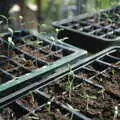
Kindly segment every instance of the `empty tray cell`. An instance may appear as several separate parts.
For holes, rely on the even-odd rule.
[[[80,68],[82,69],[77,69],[79,70],[75,71],[75,76],[76,74],[78,78],[83,79],[88,79],[94,76],[96,73],[92,71],[90,71],[84,68]]]
[[[29,44],[19,47],[19,49],[26,53],[33,54],[33,51],[35,51],[35,47],[31,45],[27,45]]]
[[[38,37],[34,36],[28,36],[27,38],[26,36],[23,40],[26,44],[33,45],[35,47],[39,47],[40,48],[45,46],[49,44],[48,42],[42,40]]]
[[[54,62],[60,59],[59,57],[53,55],[50,55],[40,58],[46,62]]]
[[[0,112],[0,120],[17,120],[28,113],[28,111],[22,108],[18,105],[15,103],[10,104],[8,107],[2,109]]]
[[[112,27],[111,28],[114,30],[120,29],[119,28],[120,24],[114,24],[110,26]]]
[[[120,50],[117,50],[117,51],[110,54],[110,55],[115,57],[120,58]]]
[[[93,32],[93,35],[100,36],[104,35],[105,34],[104,31],[100,30],[102,31],[97,31]]]
[[[13,43],[9,43],[8,39],[5,39],[8,44],[10,44],[10,46],[14,48],[14,47],[18,46],[16,47],[21,46],[25,44],[24,41],[20,40],[22,39],[16,38],[11,38],[12,42]]]
[[[21,67],[19,67],[17,68],[16,68],[7,72],[11,73],[10,74],[16,77],[19,77],[26,74],[30,72],[31,71]]]
[[[41,61],[38,61],[37,56],[38,58],[39,52],[35,52],[38,54],[33,53],[35,54],[33,55],[37,58],[36,59],[25,54],[21,53],[22,54],[19,53],[17,54],[13,57],[11,58],[22,66],[30,70],[33,70],[41,67],[45,65],[45,63]]]
[[[90,24],[86,22],[79,21],[80,26],[84,28],[85,27],[90,26]]]
[[[98,23],[99,19],[99,16],[94,16],[96,17],[88,17],[85,21],[89,23],[90,24],[94,24]]]
[[[9,75],[1,71],[0,72],[0,84],[6,83],[11,80],[12,80],[12,77]]]
[[[59,101],[59,102],[64,104],[67,105],[69,104],[71,106],[75,109],[79,110],[82,113],[88,117],[89,117],[96,120],[96,119],[100,120],[98,119],[104,118],[106,120],[108,119],[111,120],[113,119],[114,112],[113,114],[114,106],[119,104],[119,100],[114,99],[104,91],[103,90],[103,89],[98,88],[94,86],[84,82],[82,83],[77,87],[73,89],[73,87],[72,87],[65,89],[66,88],[65,83],[61,82],[60,83],[56,85],[59,85],[55,87],[49,87],[49,85],[44,88],[43,89],[44,92],[49,95],[55,97],[55,100]]]
[[[103,32],[105,34],[112,31],[112,29],[110,28],[104,28],[100,31]]]
[[[47,54],[48,56],[48,54],[40,50],[37,50],[33,51],[33,55],[32,53],[33,57],[36,57],[36,59],[40,59],[46,57]]]
[[[35,111],[35,114],[30,114],[30,113],[22,118],[21,120],[38,120],[36,119],[41,120],[79,120],[80,118],[76,116],[69,111],[59,105],[56,104],[52,102],[52,103],[49,104],[51,105],[47,104]]]
[[[14,37],[18,37],[16,38],[28,36],[30,33],[27,31],[19,31],[17,32],[18,31],[14,32],[13,38]]]
[[[25,44],[24,41],[17,39],[19,40],[13,40],[15,44],[15,46],[19,46],[17,47],[24,45]]]
[[[85,28],[84,27],[82,31],[85,32],[88,32],[86,33],[91,32],[91,28],[89,27]]]
[[[116,32],[112,33],[118,37],[120,37],[120,31],[114,31]]]
[[[85,67],[87,67],[92,70],[94,71],[101,72],[105,70],[108,66],[102,63],[95,61],[90,64]]]
[[[72,24],[68,23],[63,23],[62,26],[68,27],[68,26]]]
[[[29,111],[32,111],[36,109],[41,106],[47,102],[47,99],[39,94],[38,92],[32,92],[28,94],[29,95],[24,96],[21,98],[17,100],[16,99],[16,103],[23,107],[25,109]]]
[[[120,61],[120,60],[116,59],[106,55],[105,57],[104,55],[104,57],[99,60],[101,60],[107,63],[114,64]]]
[[[15,33],[14,31],[13,37],[12,35],[13,39],[16,39],[17,37],[17,39],[21,37],[24,37],[30,34],[29,32],[25,31],[16,31]],[[4,34],[3,39],[6,39],[7,41],[8,37],[11,37],[11,33],[9,33],[5,35]]]
[[[53,43],[50,43],[52,44],[42,48],[42,52],[43,51],[50,54],[50,53],[60,50],[61,48],[57,46],[53,45]]]
[[[74,29],[81,29],[82,27],[79,23],[74,25],[71,27]]]
[[[115,69],[111,68],[107,70],[103,73],[99,75],[92,79],[93,82],[101,85],[104,86],[105,90],[111,93],[120,97],[120,70]]]
[[[108,34],[110,35],[106,35],[105,38],[110,39],[116,39],[118,37],[114,34]]]
[[[8,60],[6,61],[3,62],[5,63],[0,64],[0,68],[6,71],[16,68],[18,65],[12,61]]]
[[[70,54],[74,52],[72,51],[70,51],[66,49],[64,49],[54,52],[54,55],[62,58],[63,57],[70,55]]]

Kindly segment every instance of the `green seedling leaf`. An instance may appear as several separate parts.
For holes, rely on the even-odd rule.
[[[6,16],[2,15],[0,15],[1,18],[5,19],[7,24],[8,24],[8,18]]]
[[[6,58],[6,56],[4,55],[0,55],[0,58]]]
[[[112,71],[112,75],[115,75],[115,70],[113,69]]]
[[[20,15],[19,18],[21,20],[23,20],[23,16]]]
[[[79,112],[81,110],[77,109],[74,109],[71,105],[67,103],[66,105],[73,111],[75,112]]]
[[[4,23],[2,22],[4,21],[0,21],[0,24]]]
[[[115,106],[114,109],[114,115],[113,120],[117,120],[118,115],[119,113],[118,106]]]
[[[27,120],[27,118],[37,120],[39,120],[39,117],[35,116],[29,116],[25,119]]]
[[[9,33],[10,31],[12,38],[14,34],[14,33],[13,29],[9,27],[8,28]]]
[[[8,37],[9,46],[10,45],[15,46],[15,44],[12,40],[12,37]]]

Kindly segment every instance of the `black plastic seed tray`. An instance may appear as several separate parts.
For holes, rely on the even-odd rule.
[[[27,90],[33,89],[46,81],[53,76],[56,76],[65,72],[65,67],[62,71],[60,68],[68,66],[67,65],[67,64],[71,64],[77,61],[81,56],[83,57],[87,52],[81,49],[76,48],[70,45],[53,41],[47,40],[49,39],[42,37],[44,36],[38,36],[31,33],[27,31],[18,31],[14,33],[12,37],[10,33],[2,35],[2,36],[0,40],[0,77],[0,106],[7,103],[6,101],[7,101],[25,92],[27,92]]]
[[[117,6],[117,7],[107,10],[102,11],[91,15],[87,14],[82,15],[74,17],[69,19],[65,19],[60,21],[53,22],[53,26],[60,28],[61,30],[58,35],[59,38],[68,36],[69,38],[69,40],[65,40],[65,42],[78,46],[78,47],[86,49],[91,52],[96,52],[100,51],[105,48],[112,45],[119,45],[120,43],[120,28],[119,30],[120,22],[119,24],[120,16],[120,6]]]
[[[82,119],[83,115],[89,118],[89,119],[100,120],[102,119],[107,120],[120,119],[120,115],[115,113],[115,111],[119,112],[120,106],[120,65],[119,67],[120,61],[120,47],[113,47],[99,53],[91,58],[91,57],[84,61],[79,63],[77,68],[73,69],[74,70],[70,69],[68,73],[59,77],[53,81],[45,85],[38,89],[41,93],[50,98],[55,98],[55,101],[60,102],[58,103],[63,104],[69,109],[71,108],[77,112]],[[87,120],[87,119],[88,118],[84,119]],[[81,116],[82,113],[82,118]]]
[[[0,119],[3,120],[43,120],[41,119],[48,120],[56,120],[54,119],[61,120],[80,120],[76,113],[75,113],[68,109],[64,106],[61,106],[60,104],[53,102],[55,101],[50,100],[42,95],[37,91],[33,91],[35,92],[27,93],[29,94],[23,96],[15,101],[9,105],[1,109],[0,114]]]

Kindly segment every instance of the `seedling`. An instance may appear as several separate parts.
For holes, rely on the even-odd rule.
[[[8,28],[8,21],[9,21],[7,17],[3,15],[0,15],[1,19],[2,17],[6,22]],[[3,24],[3,21],[2,22]]]
[[[67,104],[67,105],[69,108],[69,110],[70,108],[72,112],[70,120],[73,120],[74,114],[75,112],[79,112],[79,110],[78,109],[74,109],[71,105]]]
[[[15,44],[12,39],[13,37],[14,32],[13,31],[11,28],[8,28],[8,32],[9,30],[11,34],[11,37],[8,37],[8,56],[9,58],[9,53],[11,45],[13,48],[15,45]]]
[[[86,99],[86,109],[88,112],[89,108],[89,102],[92,100],[96,100],[97,98],[97,97],[93,95],[94,96],[91,96],[84,92],[84,95],[79,95],[83,98]]]
[[[46,104],[48,104],[48,111],[50,115],[51,112],[51,105],[55,98],[56,97],[52,97],[50,101]]]
[[[69,94],[69,99],[71,102],[71,97],[73,88],[74,78],[74,72],[73,72],[71,67],[68,63],[69,70],[69,74],[68,72],[67,79],[68,83],[66,89],[68,90]]]
[[[100,94],[102,94],[102,98],[104,99],[104,95],[105,89],[103,88],[99,91],[97,92]]]
[[[115,106],[114,109],[114,115],[113,120],[117,120],[118,115],[119,113],[118,106]]]

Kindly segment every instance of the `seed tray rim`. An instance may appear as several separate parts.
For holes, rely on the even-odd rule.
[[[33,71],[25,75],[18,77],[17,76],[15,81],[12,81],[8,84],[4,84],[0,85],[0,91],[1,93],[5,91],[6,90],[11,89],[11,88],[21,84],[22,83],[27,82],[29,80],[33,79],[38,76],[46,74],[52,70],[53,72],[67,63],[75,62],[76,60],[87,53],[87,51],[80,49],[79,49],[75,47],[73,47],[71,48],[71,45],[62,43],[63,47],[64,45],[66,49],[67,47],[71,49],[75,52],[71,54],[62,58],[62,59],[55,62],[53,63],[55,64],[50,64],[39,69]],[[6,100],[4,98],[8,98],[6,97],[2,97],[3,99],[0,100],[0,104],[1,103]],[[59,71],[59,74],[62,74],[62,71]],[[46,39],[45,37],[44,39]],[[78,54],[79,52],[79,56]],[[39,84],[41,84],[40,82]]]
[[[71,18],[70,19],[68,18],[62,20],[54,21],[52,24],[54,27],[61,28],[66,31],[66,30],[71,32],[75,32],[80,35],[85,35],[85,36],[94,38],[102,41],[109,42],[115,42],[120,40],[120,39],[109,39],[102,37],[100,39],[100,36],[95,36],[97,35],[90,34],[86,32],[79,31],[68,27],[63,26],[61,25],[67,23],[78,20],[80,21],[82,19],[94,16],[94,15],[104,12],[109,12],[109,11],[114,9],[118,7],[120,7],[119,5],[117,6],[112,8],[104,9],[106,10],[101,10],[97,12],[91,13],[93,14],[86,13],[82,15],[74,16]],[[90,27],[92,25],[91,23]]]

